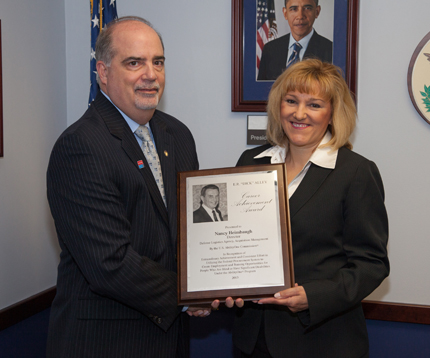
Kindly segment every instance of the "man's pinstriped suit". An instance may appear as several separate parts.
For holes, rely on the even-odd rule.
[[[186,338],[188,318],[177,305],[176,250],[177,217],[176,184],[176,172],[199,169],[194,140],[187,127],[173,117],[156,110],[150,122],[161,164],[167,201],[166,208],[143,153],[129,126],[118,111],[105,96],[100,93],[81,119],[67,129],[56,142],[50,159],[47,176],[48,199],[55,223],[62,252],[58,273],[57,294],[52,305],[47,352],[47,357],[125,357],[175,357],[178,346],[183,356],[187,355],[187,338],[182,345],[179,337]],[[140,169],[138,163],[141,159],[145,167]]]

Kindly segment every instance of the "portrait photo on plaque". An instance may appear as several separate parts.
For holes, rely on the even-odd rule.
[[[193,208],[195,209],[193,212],[193,223],[202,223],[224,221],[228,221],[227,204],[227,194],[226,183],[215,183],[217,184],[195,185],[192,187],[193,193]]]

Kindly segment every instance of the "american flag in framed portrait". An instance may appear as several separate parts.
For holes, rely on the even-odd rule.
[[[266,43],[278,37],[274,0],[258,0],[257,3],[257,14],[256,18],[257,22],[256,45],[256,54],[257,58],[256,62],[257,66],[256,70],[258,75],[258,71],[263,48]]]

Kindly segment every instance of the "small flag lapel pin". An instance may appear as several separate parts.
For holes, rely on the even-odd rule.
[[[144,168],[144,164],[142,160],[141,160],[137,161],[137,162],[139,169],[140,169]]]

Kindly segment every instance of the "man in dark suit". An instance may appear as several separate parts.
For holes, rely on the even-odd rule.
[[[332,52],[333,46],[332,42],[326,38],[319,35],[313,28],[313,23],[320,13],[322,7],[318,4],[318,0],[285,0],[285,6],[283,9],[284,18],[288,21],[291,33],[269,42],[264,45],[258,73],[258,80],[274,80],[288,67],[294,63],[305,58],[317,58],[325,62],[332,62]]]
[[[193,212],[193,223],[212,222],[219,221],[223,221],[222,215],[218,208],[219,200],[219,187],[215,185],[211,184],[203,187],[201,191],[201,196],[200,207]]]
[[[51,310],[47,352],[47,357],[116,357],[188,357],[188,315],[206,316],[209,310],[188,307],[187,316],[177,304],[176,244],[177,228],[176,177],[178,171],[198,170],[198,161],[193,138],[187,127],[175,118],[156,109],[165,85],[164,50],[161,38],[146,20],[134,17],[117,19],[99,35],[96,47],[98,80],[101,91],[84,115],[61,135],[53,149],[47,173],[47,193],[62,252],[58,270],[57,291]],[[145,131],[150,138],[139,135]]]

